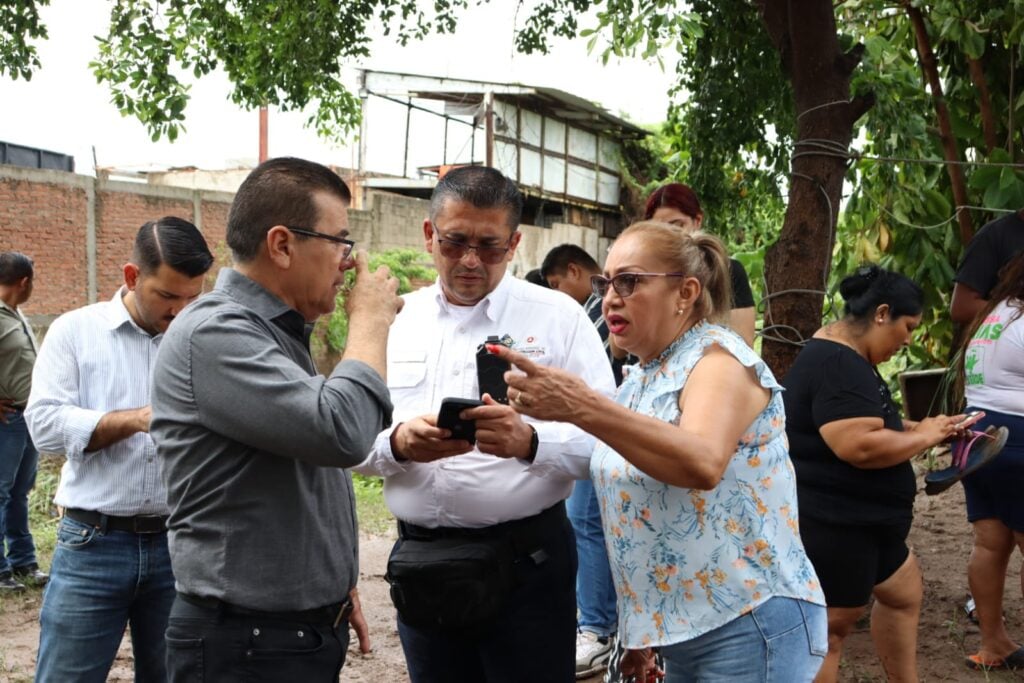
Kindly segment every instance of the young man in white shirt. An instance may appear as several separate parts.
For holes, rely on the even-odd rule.
[[[370,456],[356,471],[385,477],[385,500],[399,521],[400,538],[392,554],[392,594],[399,606],[399,631],[412,682],[572,681],[574,676],[576,550],[564,503],[575,480],[587,477],[594,439],[571,425],[525,420],[509,406],[485,397],[485,405],[464,411],[462,417],[475,421],[475,444],[447,438],[450,432],[437,426],[437,413],[443,397],[479,398],[476,359],[479,345],[494,336],[539,362],[568,369],[610,395],[614,385],[609,364],[593,360],[604,355],[600,337],[581,307],[559,293],[530,285],[505,273],[519,243],[522,196],[512,182],[490,167],[466,167],[450,171],[434,188],[429,219],[423,224],[425,242],[439,275],[436,284],[405,296],[405,307],[391,328],[388,346],[388,384],[395,408],[394,427],[379,434]],[[421,548],[437,562],[423,570],[452,578],[445,565],[479,549],[488,559],[469,563],[465,584],[446,580],[430,589],[430,577],[398,579],[398,561],[413,548]]]
[[[166,535],[166,492],[155,447],[149,435],[151,374],[160,340],[175,316],[201,293],[205,274],[214,259],[197,227],[179,218],[167,217],[143,225],[137,233],[132,259],[123,268],[125,284],[111,299],[66,313],[54,321],[43,341],[33,375],[32,388],[25,414],[33,440],[40,450],[67,455],[54,502],[64,510],[40,616],[41,627],[36,682],[105,682],[127,626],[131,628],[136,681],[166,681],[164,633],[175,592]]]

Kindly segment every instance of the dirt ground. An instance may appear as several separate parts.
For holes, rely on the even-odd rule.
[[[1024,674],[973,672],[963,665],[964,655],[976,651],[979,640],[977,629],[966,620],[962,608],[966,592],[966,565],[971,545],[970,529],[965,519],[962,488],[956,487],[938,497],[919,496],[911,541],[923,567],[925,578],[925,597],[919,633],[919,673],[922,681],[1007,681],[1024,679]],[[407,680],[393,615],[383,576],[391,539],[384,537],[363,538],[361,549],[362,572],[360,586],[364,609],[369,619],[374,646],[374,653],[364,658],[353,647],[341,677],[343,681],[382,683]],[[4,599],[0,610],[0,682],[31,681],[38,638],[37,618],[41,595],[37,589],[21,597]],[[846,648],[841,679],[849,683],[864,683],[884,680],[866,626],[852,636]],[[1024,617],[1018,579],[1020,560],[1019,556],[1011,562],[1004,605],[1009,632],[1024,641]],[[130,647],[126,640],[109,681],[131,681]],[[597,683],[601,677],[594,676],[587,683]]]

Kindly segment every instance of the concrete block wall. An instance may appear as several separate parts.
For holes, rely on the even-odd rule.
[[[0,165],[0,251],[17,250],[32,256],[36,264],[35,293],[24,309],[33,319],[42,322],[61,313],[110,296],[122,282],[122,266],[129,259],[136,231],[143,223],[167,215],[177,215],[198,225],[218,261],[207,281],[211,286],[219,268],[230,264],[230,254],[224,240],[229,207],[233,197],[231,193],[106,180],[68,173]],[[366,209],[349,211],[350,230],[359,248],[374,252],[397,248],[424,249],[422,225],[429,212],[429,201],[381,192],[369,195]],[[578,225],[556,224],[551,229],[521,225],[523,236],[509,270],[518,277],[539,266],[550,248],[566,242],[580,245],[603,264],[609,242],[594,229]]]
[[[365,211],[350,211],[350,224],[354,235],[356,222],[362,227],[367,217],[359,214],[369,214],[370,229],[374,231],[371,240],[371,251],[380,251],[396,248],[424,249],[422,223],[429,214],[429,201],[381,192],[371,192],[368,196],[369,209]],[[600,237],[597,230],[583,226],[556,222],[550,229],[529,225],[521,225],[520,229],[523,234],[510,268],[514,275],[521,276],[530,270],[539,267],[548,251],[555,246],[565,243],[579,244],[602,265],[611,239]]]
[[[423,231],[423,222],[429,215],[429,201],[400,195],[380,192],[372,192],[367,197],[373,217],[375,230],[371,248],[372,252],[400,248],[424,249]]]
[[[592,255],[599,264],[603,265],[611,240],[600,236],[596,230],[583,226],[561,223],[556,223],[549,229],[526,225],[519,226],[523,236],[510,267],[513,275],[522,276],[531,269],[540,267],[545,255],[554,247],[566,243],[577,244]]]

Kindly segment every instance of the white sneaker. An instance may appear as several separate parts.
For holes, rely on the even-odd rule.
[[[575,670],[577,679],[584,678],[597,673],[606,668],[612,649],[612,637],[600,638],[597,634],[587,631],[578,631],[576,642],[576,663]]]

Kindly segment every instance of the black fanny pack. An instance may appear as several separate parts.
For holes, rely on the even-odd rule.
[[[546,561],[545,541],[568,528],[564,501],[532,517],[508,522],[483,529],[429,529],[399,522],[399,539],[390,556],[385,577],[390,586],[391,597],[403,622],[415,628],[439,630],[462,630],[491,624],[506,608],[518,581],[517,562],[526,561],[538,565]]]
[[[439,538],[427,540],[408,538],[399,540],[390,555],[385,578],[390,585],[390,594],[403,622],[414,628],[455,630],[484,625],[494,620],[504,610],[515,584],[513,547],[507,537],[491,538]]]

